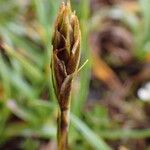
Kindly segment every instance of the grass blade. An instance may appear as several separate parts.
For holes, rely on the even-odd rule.
[[[92,131],[87,125],[78,118],[76,116],[72,115],[71,116],[71,121],[73,126],[80,131],[81,131],[82,136],[87,140],[87,142],[91,144],[91,147],[92,145],[94,149],[95,147],[95,150],[109,150],[112,148],[108,148],[110,147],[98,136],[93,132]]]

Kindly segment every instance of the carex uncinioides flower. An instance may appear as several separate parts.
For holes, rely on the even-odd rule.
[[[59,106],[58,123],[58,129],[57,133],[58,141],[58,150],[67,150],[68,140],[68,134],[69,118],[70,100],[70,96],[72,87],[72,83],[73,79],[77,72],[80,58],[80,42],[81,36],[78,18],[75,14],[76,13],[71,10],[70,2],[65,3],[62,3],[56,20],[54,33],[52,41],[53,48],[52,59],[52,64],[53,84],[55,89],[55,93],[58,101]]]
[[[66,3],[68,4],[62,3],[59,12],[55,25],[55,29],[52,42],[53,48],[52,63],[53,77],[53,81],[55,89],[55,91],[58,101],[61,110],[66,109],[67,109],[69,104],[69,99],[71,90],[72,80],[78,68],[80,57],[80,40],[81,36],[78,18],[77,17],[74,11],[73,13],[70,6],[70,2]]]

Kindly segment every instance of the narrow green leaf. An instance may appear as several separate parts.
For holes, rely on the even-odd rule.
[[[92,131],[85,123],[78,118],[72,114],[71,115],[71,122],[74,127],[81,132],[82,136],[87,140],[87,142],[91,144],[91,146],[94,146],[92,147],[96,149],[94,150],[110,150],[111,148],[98,136],[93,132]]]
[[[106,138],[104,139],[109,139],[114,140],[127,138],[134,139],[149,138],[150,136],[150,129],[138,129],[140,130],[136,129],[137,130],[133,129],[125,129],[123,130],[119,129],[117,130],[111,130],[101,131],[99,132],[101,137]]]

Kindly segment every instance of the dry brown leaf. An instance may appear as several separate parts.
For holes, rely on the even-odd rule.
[[[120,146],[118,150],[131,150],[123,146]]]
[[[97,56],[94,52],[92,56],[93,58],[93,73],[95,77],[102,81],[112,90],[120,90],[120,87],[122,90],[122,85],[120,81],[117,76],[109,66],[98,56]]]
[[[136,1],[123,1],[120,5],[120,7],[124,10],[128,12],[132,12],[131,13],[133,12],[134,13],[139,11],[140,9],[139,3]]]
[[[150,63],[150,53],[148,53],[146,57],[146,62]]]

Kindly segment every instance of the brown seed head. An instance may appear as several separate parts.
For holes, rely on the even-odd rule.
[[[80,56],[80,39],[81,35],[80,31],[79,22],[77,17],[74,12],[72,12],[70,4],[70,2],[67,2],[67,4],[63,3],[62,4],[60,8],[59,13],[56,20],[55,29],[52,41],[53,49],[52,62],[53,78],[53,82],[55,86],[55,91],[60,105],[65,105],[65,104],[68,100],[70,94],[73,75],[77,70],[79,64]],[[62,98],[63,99],[65,100],[63,102]],[[67,95],[69,96],[64,96]]]

